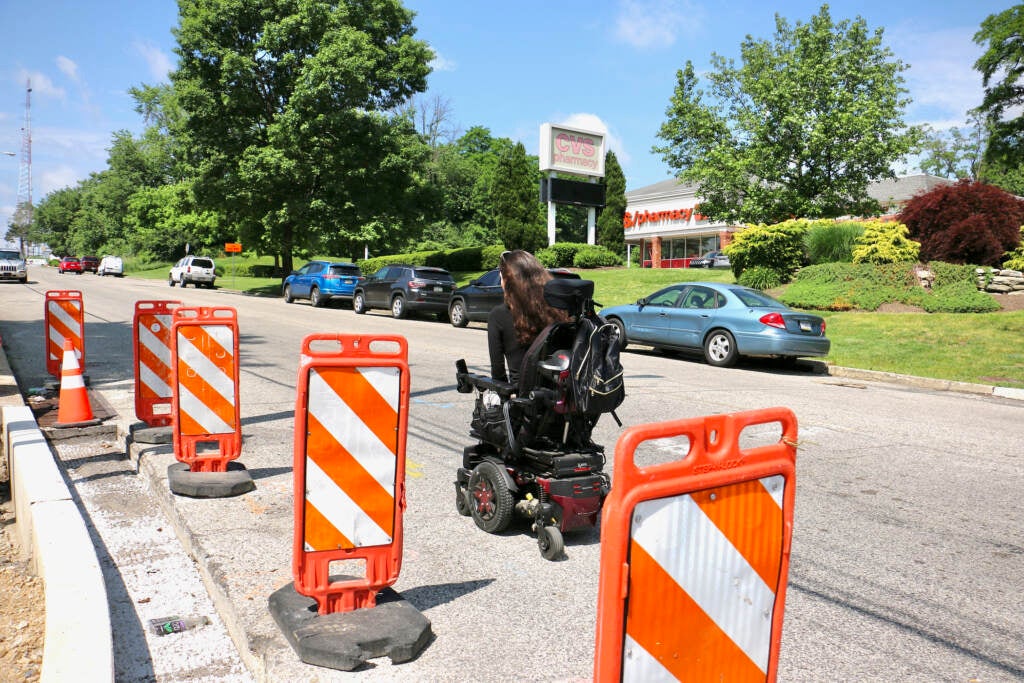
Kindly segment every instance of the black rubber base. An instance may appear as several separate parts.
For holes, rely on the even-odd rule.
[[[242,464],[236,461],[228,462],[227,472],[190,472],[188,464],[180,462],[168,466],[168,481],[170,490],[176,494],[196,498],[216,498],[231,497],[243,494],[255,489],[255,482]]]
[[[269,608],[276,622],[299,657],[304,663],[340,670],[351,671],[365,664],[368,659],[387,656],[394,665],[414,660],[433,638],[430,621],[426,617],[391,588],[385,588],[378,594],[376,607],[323,615],[318,615],[315,600],[297,593],[293,584],[288,584],[272,594],[269,599]],[[331,576],[332,582],[353,577]]]
[[[162,426],[152,427],[143,422],[131,424],[130,429],[132,441],[152,445],[171,444],[173,440],[172,426]]]

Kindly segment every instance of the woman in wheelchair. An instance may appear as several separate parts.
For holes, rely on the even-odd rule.
[[[499,267],[505,302],[492,309],[488,321],[488,344],[492,379],[517,384],[519,377],[519,372],[526,350],[539,333],[550,324],[568,320],[568,314],[547,304],[544,297],[544,284],[553,278],[534,255],[522,250],[502,252]]]

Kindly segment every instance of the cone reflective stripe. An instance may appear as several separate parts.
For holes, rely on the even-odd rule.
[[[399,387],[400,372],[397,367],[312,368],[309,377],[309,386],[306,465],[306,505],[305,550],[322,550],[390,544],[393,538]]]
[[[689,679],[707,680],[722,673],[729,681],[764,680],[767,673],[776,582],[781,561],[782,508],[768,492],[768,486],[782,491],[783,477],[772,477],[683,496],[642,502],[634,510],[630,557],[629,595],[623,662],[623,680]],[[658,625],[670,620],[676,627],[663,631]],[[751,527],[744,523],[745,518],[755,522]],[[680,541],[687,550],[678,552]]]
[[[406,433],[409,387],[406,339],[392,336],[374,337],[334,334],[315,334],[303,340],[296,405],[294,461],[295,491],[295,531],[293,549],[293,571],[297,593],[316,599],[320,615],[376,606],[376,592],[396,582],[401,565]],[[339,560],[365,560],[365,577],[348,577],[340,581],[330,577],[330,563]]]
[[[227,307],[207,308],[178,307],[173,310],[171,330],[172,406],[172,434],[176,459],[190,465],[190,471],[225,472],[229,461],[237,459],[241,452],[241,434],[238,393],[238,339],[237,316],[235,309]],[[216,446],[217,452],[209,452],[210,445]],[[199,447],[207,449],[200,454]]]
[[[171,329],[173,309],[181,305],[179,301],[136,301],[133,325],[133,346],[135,362],[135,408],[137,418],[151,426],[165,426],[171,424],[172,382],[171,353]]]
[[[603,511],[595,680],[706,680],[757,681],[774,680],[781,633],[792,526],[795,466],[796,421],[790,410],[777,408],[635,427],[625,431],[616,448],[615,483]],[[633,461],[633,454],[642,441],[680,437],[689,440],[689,451],[682,461],[640,468]],[[741,450],[738,437],[746,426],[780,422],[783,436],[777,443]]]
[[[84,306],[81,292],[74,290],[50,290],[45,293],[44,317],[46,340],[46,361],[47,373],[58,378],[62,371],[64,343],[66,339],[71,341],[81,369],[84,374],[85,364],[84,321]]]
[[[83,375],[77,359],[72,340],[66,340],[64,343],[58,411],[57,426],[65,426],[94,421],[94,415],[90,406]]]

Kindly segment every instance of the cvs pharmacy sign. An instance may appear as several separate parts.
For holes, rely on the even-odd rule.
[[[545,123],[541,125],[539,153],[541,171],[555,171],[591,177],[604,177],[605,137],[602,133],[554,125]]]

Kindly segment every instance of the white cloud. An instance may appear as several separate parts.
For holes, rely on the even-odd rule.
[[[63,101],[66,99],[66,94],[63,88],[56,86],[50,78],[41,72],[33,71],[21,70],[19,76],[19,81],[23,82],[27,80],[31,82],[32,94],[37,97],[51,98]]]
[[[62,56],[57,56],[56,61],[58,69],[74,82],[78,82],[79,78],[78,73],[78,64],[69,58]]]
[[[135,51],[146,61],[150,74],[156,81],[163,82],[168,81],[168,74],[174,69],[174,65],[170,57],[152,43],[136,41],[132,46]]]
[[[40,175],[38,185],[40,190],[39,199],[54,191],[69,187],[75,186],[84,177],[81,173],[70,166],[66,165],[51,168],[44,172]],[[36,203],[39,201],[34,198]]]
[[[430,61],[430,65],[433,71],[446,71],[450,72],[456,70],[457,64],[452,60],[447,59],[435,50],[433,59]]]
[[[618,12],[614,22],[613,33],[615,39],[637,48],[658,49],[672,46],[676,41],[677,36],[691,34],[699,31],[702,24],[702,13],[700,9],[686,0],[620,0]]]

